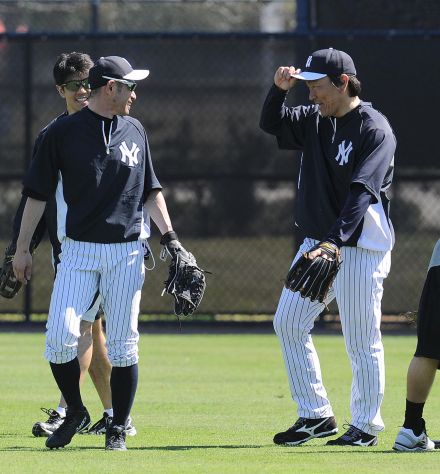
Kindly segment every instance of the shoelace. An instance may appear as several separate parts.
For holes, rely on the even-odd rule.
[[[124,431],[114,430],[109,437],[109,442],[112,444],[116,443],[121,445],[124,444],[124,439],[123,435]]]
[[[300,417],[295,423],[295,424],[290,427],[289,430],[295,430],[305,424],[306,420],[305,418]]]
[[[346,433],[342,436],[346,439],[354,439],[362,435],[362,430],[361,430],[357,428],[352,425],[348,425],[348,429]]]
[[[57,412],[55,410],[51,409],[43,408],[42,406],[41,410],[49,416],[49,418],[47,421],[47,422],[51,422],[58,418],[61,418],[61,415]]]
[[[89,431],[91,432],[97,429],[98,428],[100,429],[108,427],[107,426],[107,424],[111,423],[112,417],[110,417],[106,414],[108,416],[104,416],[94,424],[90,427]]]

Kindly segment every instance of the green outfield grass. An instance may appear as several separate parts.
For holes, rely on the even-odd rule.
[[[182,473],[344,473],[439,472],[440,452],[401,454],[394,453],[391,449],[397,430],[403,420],[406,370],[416,341],[413,336],[385,336],[387,387],[383,408],[386,430],[380,437],[379,446],[372,448],[345,448],[325,447],[325,440],[316,440],[294,449],[272,445],[273,434],[293,423],[296,418],[294,406],[291,402],[277,341],[274,335],[142,335],[140,347],[140,378],[137,396],[132,414],[139,435],[127,440],[128,452],[104,452],[104,436],[76,436],[66,449],[50,451],[44,448],[44,438],[34,438],[31,434],[32,423],[44,417],[39,407],[54,407],[58,396],[48,366],[42,357],[44,338],[42,334],[1,333],[0,338],[0,472],[21,473]],[[315,336],[315,342],[321,356],[324,378],[340,428],[349,418],[349,395],[351,375],[341,336]],[[440,385],[436,383],[425,411],[431,437],[440,436]],[[101,416],[101,409],[91,383],[88,379],[82,395],[94,421]]]

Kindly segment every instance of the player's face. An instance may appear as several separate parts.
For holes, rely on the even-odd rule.
[[[66,100],[66,107],[69,114],[72,114],[77,112],[88,105],[88,101],[90,93],[90,89],[87,81],[88,75],[83,73],[75,74],[71,76],[66,80],[65,84],[57,87],[58,92]]]
[[[319,106],[320,113],[324,117],[331,116],[338,117],[343,115],[342,111],[343,107],[344,96],[336,86],[331,81],[328,76],[321,79],[313,81],[307,81],[307,85],[309,89],[309,99],[317,105]]]
[[[136,99],[136,95],[134,91],[135,85],[133,86],[130,84],[119,83],[116,89],[116,93],[114,97],[114,113],[118,115],[129,115],[133,103]]]

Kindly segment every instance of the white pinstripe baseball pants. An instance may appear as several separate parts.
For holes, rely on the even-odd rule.
[[[341,248],[343,262],[326,301],[327,305],[335,297],[338,305],[346,348],[351,364],[353,376],[351,390],[351,424],[365,432],[374,435],[383,430],[384,425],[380,412],[380,408],[384,393],[385,379],[384,354],[380,331],[381,313],[381,301],[383,293],[383,281],[389,273],[391,262],[391,252],[380,252],[351,247]],[[298,416],[308,418],[317,418],[333,416],[333,411],[322,381],[320,363],[310,333],[316,319],[324,308],[324,304],[299,297],[299,293],[283,289],[274,320],[274,328],[280,342],[289,382],[292,397],[298,406]],[[293,261],[318,242],[306,237]]]
[[[58,267],[50,304],[46,336],[46,359],[54,363],[65,363],[77,357],[77,341],[80,333],[79,329],[82,316],[90,307],[98,290],[102,298],[102,305],[106,318],[106,329],[108,356],[113,366],[120,367],[130,366],[138,362],[138,318],[142,286],[144,281],[143,249],[141,241],[137,241],[121,243],[103,244],[76,241],[66,238],[62,243],[61,261]]]

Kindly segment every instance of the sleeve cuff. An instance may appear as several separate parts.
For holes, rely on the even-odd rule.
[[[22,195],[26,196],[39,201],[45,201],[45,203],[48,199],[48,197],[41,194],[35,191],[25,187],[22,192]]]

